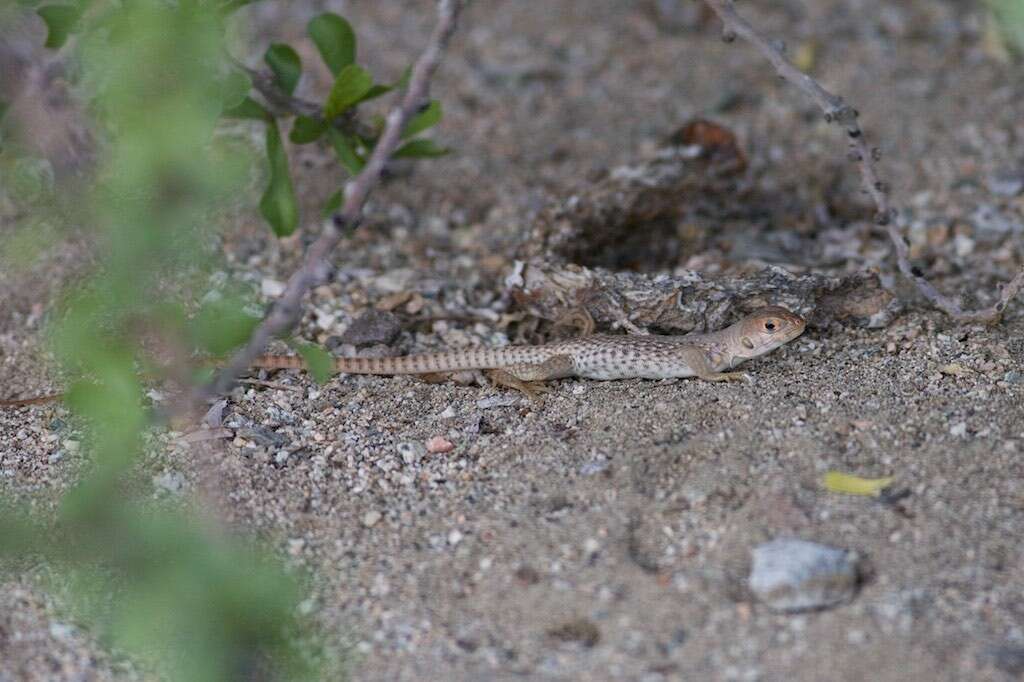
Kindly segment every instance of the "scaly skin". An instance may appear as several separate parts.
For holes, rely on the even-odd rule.
[[[718,332],[677,336],[640,335],[593,335],[536,346],[516,346],[489,348],[473,348],[399,357],[369,358],[335,358],[334,369],[338,373],[388,375],[409,374],[433,374],[471,370],[488,370],[494,383],[518,389],[533,397],[543,389],[541,382],[568,377],[607,380],[634,378],[660,379],[694,377],[710,381],[745,379],[745,373],[726,371],[747,360],[766,354],[796,338],[805,330],[805,320],[782,307],[770,306],[758,310],[732,325]],[[305,369],[304,360],[293,356],[261,356],[253,367],[272,369]],[[0,406],[21,406],[41,403],[60,398],[60,393],[55,395],[19,400],[0,400]]]
[[[784,308],[772,306],[760,309],[727,328],[713,333],[678,336],[636,335],[594,335],[537,346],[517,346],[490,348],[471,348],[410,356],[374,358],[336,358],[334,368],[339,373],[388,375],[407,374],[430,374],[470,370],[491,370],[497,372],[498,382],[522,389],[521,383],[539,382],[572,376],[600,380],[635,378],[663,379],[695,376],[705,380],[717,381],[744,378],[741,372],[724,372],[744,361],[767,353],[799,336],[805,328],[805,320]],[[254,366],[266,368],[304,368],[301,357],[265,356],[257,360]]]

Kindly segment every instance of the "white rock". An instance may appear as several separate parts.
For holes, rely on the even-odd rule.
[[[797,612],[834,606],[850,600],[858,587],[857,553],[792,538],[781,538],[760,545],[753,550],[753,560],[749,583],[750,590],[772,610],[782,612]]]
[[[264,278],[261,282],[261,292],[264,297],[271,298],[278,298],[285,292],[285,284],[279,281],[269,278]]]

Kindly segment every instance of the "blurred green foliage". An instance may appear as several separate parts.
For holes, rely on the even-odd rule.
[[[988,5],[991,11],[992,23],[1004,48],[1018,57],[1024,56],[1024,0],[988,0]]]
[[[73,62],[77,88],[85,94],[98,148],[97,164],[84,188],[60,187],[25,172],[26,191],[19,198],[39,207],[48,200],[74,208],[73,220],[92,229],[99,261],[93,273],[66,291],[53,317],[52,347],[71,381],[65,399],[92,461],[86,475],[63,497],[55,514],[23,513],[13,506],[0,516],[0,554],[9,568],[29,557],[41,558],[70,584],[80,617],[100,639],[168,680],[311,679],[318,676],[316,659],[306,652],[315,638],[298,612],[303,593],[299,580],[268,553],[176,504],[154,504],[148,485],[139,484],[138,464],[161,408],[148,403],[142,379],[143,370],[162,364],[146,347],[154,337],[175,356],[224,355],[247,339],[256,321],[239,293],[205,291],[217,262],[211,248],[218,211],[228,210],[245,189],[252,166],[259,160],[216,132],[226,112],[241,113],[265,126],[269,181],[259,207],[279,235],[294,230],[300,221],[286,151],[277,120],[252,96],[250,80],[226,58],[225,10],[244,4],[187,0],[134,0],[130,2],[73,2],[36,7],[48,26],[48,45],[65,49]],[[293,124],[311,143],[329,130],[344,134],[331,117],[342,117],[370,96],[394,86],[378,86],[355,63],[355,37],[347,23],[324,14],[310,31],[327,64],[340,67],[321,120]],[[294,92],[303,65],[292,47],[272,44],[264,58],[283,94]],[[317,350],[301,348],[321,380],[329,374],[329,358]],[[424,112],[410,136],[435,125],[441,113],[436,104]],[[350,152],[360,158],[375,142],[372,136],[352,138]],[[3,168],[19,168],[20,159],[5,158]],[[13,240],[27,250],[33,239]],[[21,234],[35,233],[32,222]]]

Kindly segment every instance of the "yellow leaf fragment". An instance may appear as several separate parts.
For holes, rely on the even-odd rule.
[[[823,477],[822,484],[829,491],[843,494],[867,496],[877,496],[894,481],[894,477],[887,477],[870,479],[835,471],[829,471]]]
[[[807,41],[798,45],[793,58],[794,65],[801,70],[805,72],[811,71],[814,67],[816,63],[817,53],[817,44],[811,41]]]

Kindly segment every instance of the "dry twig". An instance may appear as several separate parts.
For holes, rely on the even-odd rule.
[[[213,380],[199,392],[198,398],[207,399],[227,391],[273,338],[289,330],[300,318],[302,298],[313,286],[326,278],[329,268],[328,257],[344,235],[358,225],[365,201],[378,182],[385,164],[399,144],[402,131],[407,123],[428,101],[429,83],[441,60],[444,49],[455,29],[457,18],[464,4],[462,0],[439,0],[437,24],[426,47],[414,65],[407,90],[400,104],[389,113],[384,130],[363,170],[346,186],[344,206],[326,224],[322,233],[307,251],[302,265],[289,279],[284,292],[254,331],[248,343]]]
[[[817,104],[824,114],[826,120],[845,126],[851,149],[851,157],[857,161],[865,188],[876,206],[876,223],[886,228],[895,249],[898,266],[901,273],[915,283],[918,290],[927,300],[958,322],[980,322],[991,323],[999,321],[1008,302],[1024,288],[1024,268],[1003,289],[996,303],[989,307],[972,311],[964,311],[957,301],[939,292],[910,261],[908,247],[893,219],[895,212],[891,207],[888,195],[888,186],[879,178],[875,164],[881,156],[877,148],[869,148],[857,119],[857,110],[823,87],[813,78],[795,67],[784,55],[782,50],[762,35],[737,13],[732,0],[703,0],[722,21],[724,28],[723,39],[730,41],[739,36],[751,43],[772,65],[780,77],[794,85]]]

